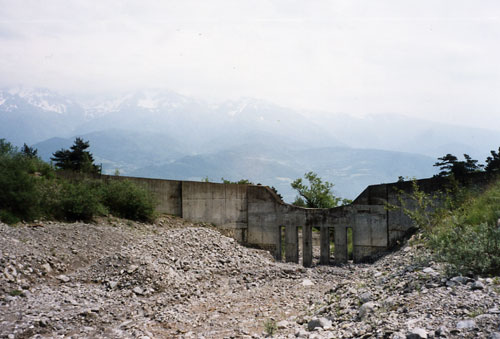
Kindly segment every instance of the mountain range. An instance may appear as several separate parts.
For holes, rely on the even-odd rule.
[[[146,90],[119,96],[85,99],[77,95],[64,96],[46,89],[17,89],[0,90],[0,136],[19,146],[26,143],[37,148],[41,157],[47,161],[56,150],[70,147],[77,136],[89,141],[96,162],[102,164],[104,173],[114,173],[117,169],[123,175],[189,180],[202,180],[207,178],[212,181],[248,179],[253,182],[276,187],[288,202],[296,196],[289,183],[309,171],[315,171],[324,179],[334,183],[335,194],[353,199],[369,184],[396,181],[399,176],[414,177],[426,177],[437,173],[433,165],[437,157],[450,153],[457,155],[464,153],[483,161],[490,151],[500,146],[500,132],[438,123],[397,115],[376,115],[359,118],[344,114],[299,111],[250,98],[211,104],[170,91],[158,90]]]

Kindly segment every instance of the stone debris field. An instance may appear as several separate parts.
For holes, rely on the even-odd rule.
[[[276,262],[268,252],[245,247],[209,226],[189,223],[179,218],[163,216],[152,225],[106,217],[93,224],[46,222],[10,226],[0,223],[0,338],[266,338],[500,338],[500,278],[446,277],[442,266],[430,260],[416,240],[370,264],[303,267],[299,264]]]

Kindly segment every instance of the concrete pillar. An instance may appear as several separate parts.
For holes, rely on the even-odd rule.
[[[330,254],[330,237],[329,230],[331,230],[327,227],[321,227],[320,230],[320,264],[323,265],[327,265],[329,264]]]
[[[312,265],[313,252],[312,237],[312,226],[308,226],[304,225],[302,228],[303,250],[303,266],[306,267],[311,267]]]
[[[335,263],[340,264],[347,263],[348,259],[347,236],[347,228],[344,226],[335,226],[335,241],[334,259]]]
[[[279,226],[278,228],[277,226],[276,245],[275,255],[275,260],[280,261],[282,260],[282,241],[281,226]]]
[[[287,225],[285,228],[285,258],[286,262],[291,262],[298,263],[299,259],[298,232],[296,225]]]

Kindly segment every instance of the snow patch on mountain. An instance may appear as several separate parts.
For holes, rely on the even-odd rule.
[[[154,99],[151,97],[147,97],[145,98],[139,99],[137,102],[137,106],[139,107],[153,110],[158,108],[160,100],[156,99]]]
[[[19,87],[15,88],[9,89],[8,93],[12,95],[12,96],[16,96],[24,100],[31,105],[35,107],[39,108],[43,110],[57,113],[62,114],[67,112],[67,106],[74,104],[70,99],[64,98],[45,89],[35,89],[29,88]]]

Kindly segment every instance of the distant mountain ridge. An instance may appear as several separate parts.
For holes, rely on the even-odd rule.
[[[482,162],[491,150],[500,147],[500,132],[442,124],[396,115],[380,115],[364,118],[357,118],[343,114],[316,114],[294,110],[257,99],[245,98],[223,102],[215,105],[170,91],[158,90],[145,90],[120,96],[82,99],[76,96],[63,96],[45,89],[21,89],[0,90],[0,136],[20,146],[25,142],[36,147],[46,161],[55,150],[69,147],[77,135],[89,140],[93,154],[106,173],[112,173],[117,169],[124,175],[135,175],[179,179],[199,179],[207,177],[217,181],[222,177],[232,180],[246,179],[278,187],[290,200],[289,182],[310,170],[335,183],[340,194],[353,198],[368,184],[397,180],[398,175],[424,177],[436,173],[432,165],[436,158],[447,153],[461,154],[465,152]]]

